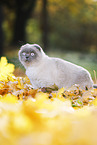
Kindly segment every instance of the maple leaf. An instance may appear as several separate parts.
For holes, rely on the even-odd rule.
[[[3,80],[7,81],[9,76],[10,78],[13,74],[14,69],[14,65],[9,63],[7,63],[7,61],[6,57],[1,57],[0,66],[0,81],[4,81]]]

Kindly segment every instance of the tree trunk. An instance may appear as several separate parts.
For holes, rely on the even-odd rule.
[[[21,43],[25,43],[26,41],[25,35],[25,31],[26,23],[28,19],[30,16],[30,14],[33,10],[35,6],[36,2],[36,0],[27,0],[19,1],[21,0],[16,0],[16,17],[14,25],[13,36],[12,44],[17,45]]]
[[[43,3],[42,8],[42,15],[41,22],[42,36],[43,48],[46,52],[47,51],[48,45],[48,35],[49,27],[48,20],[48,16],[47,3],[49,1],[45,0],[42,0],[42,5]]]

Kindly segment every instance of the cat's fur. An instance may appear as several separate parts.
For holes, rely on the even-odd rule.
[[[26,74],[29,78],[31,82],[33,87],[36,88],[49,87],[52,85],[56,84],[59,88],[66,87],[70,87],[75,84],[79,84],[81,88],[85,89],[85,87],[92,88],[93,86],[93,82],[89,72],[85,69],[84,68],[69,62],[61,59],[60,58],[56,58],[50,57],[45,54],[40,46],[36,44],[26,44],[21,47],[19,51],[19,59],[20,61],[24,66],[26,70]],[[27,60],[26,62],[26,53],[28,58],[29,56],[29,61]],[[31,50],[34,54],[31,58],[31,53]],[[24,51],[25,53],[25,55],[23,57],[22,55]]]

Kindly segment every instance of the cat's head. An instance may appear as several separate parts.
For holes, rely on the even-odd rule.
[[[22,64],[23,64],[25,68],[28,66],[38,63],[39,63],[40,59],[41,60],[44,53],[42,49],[39,45],[35,44],[26,44],[22,46],[21,47],[18,54],[19,55],[19,59]]]

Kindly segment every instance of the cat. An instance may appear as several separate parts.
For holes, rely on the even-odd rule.
[[[39,45],[35,44],[28,44],[28,43],[20,47],[19,54],[18,52],[20,62],[22,63],[26,70],[26,74],[30,80],[32,85],[34,89],[46,87],[49,87],[55,84],[56,85],[60,88],[64,87],[68,88],[75,84],[77,84],[83,89],[88,88],[92,88],[93,86],[93,82],[90,74],[87,70],[82,67],[69,62],[61,59],[59,58],[50,57],[45,54],[43,50]]]

